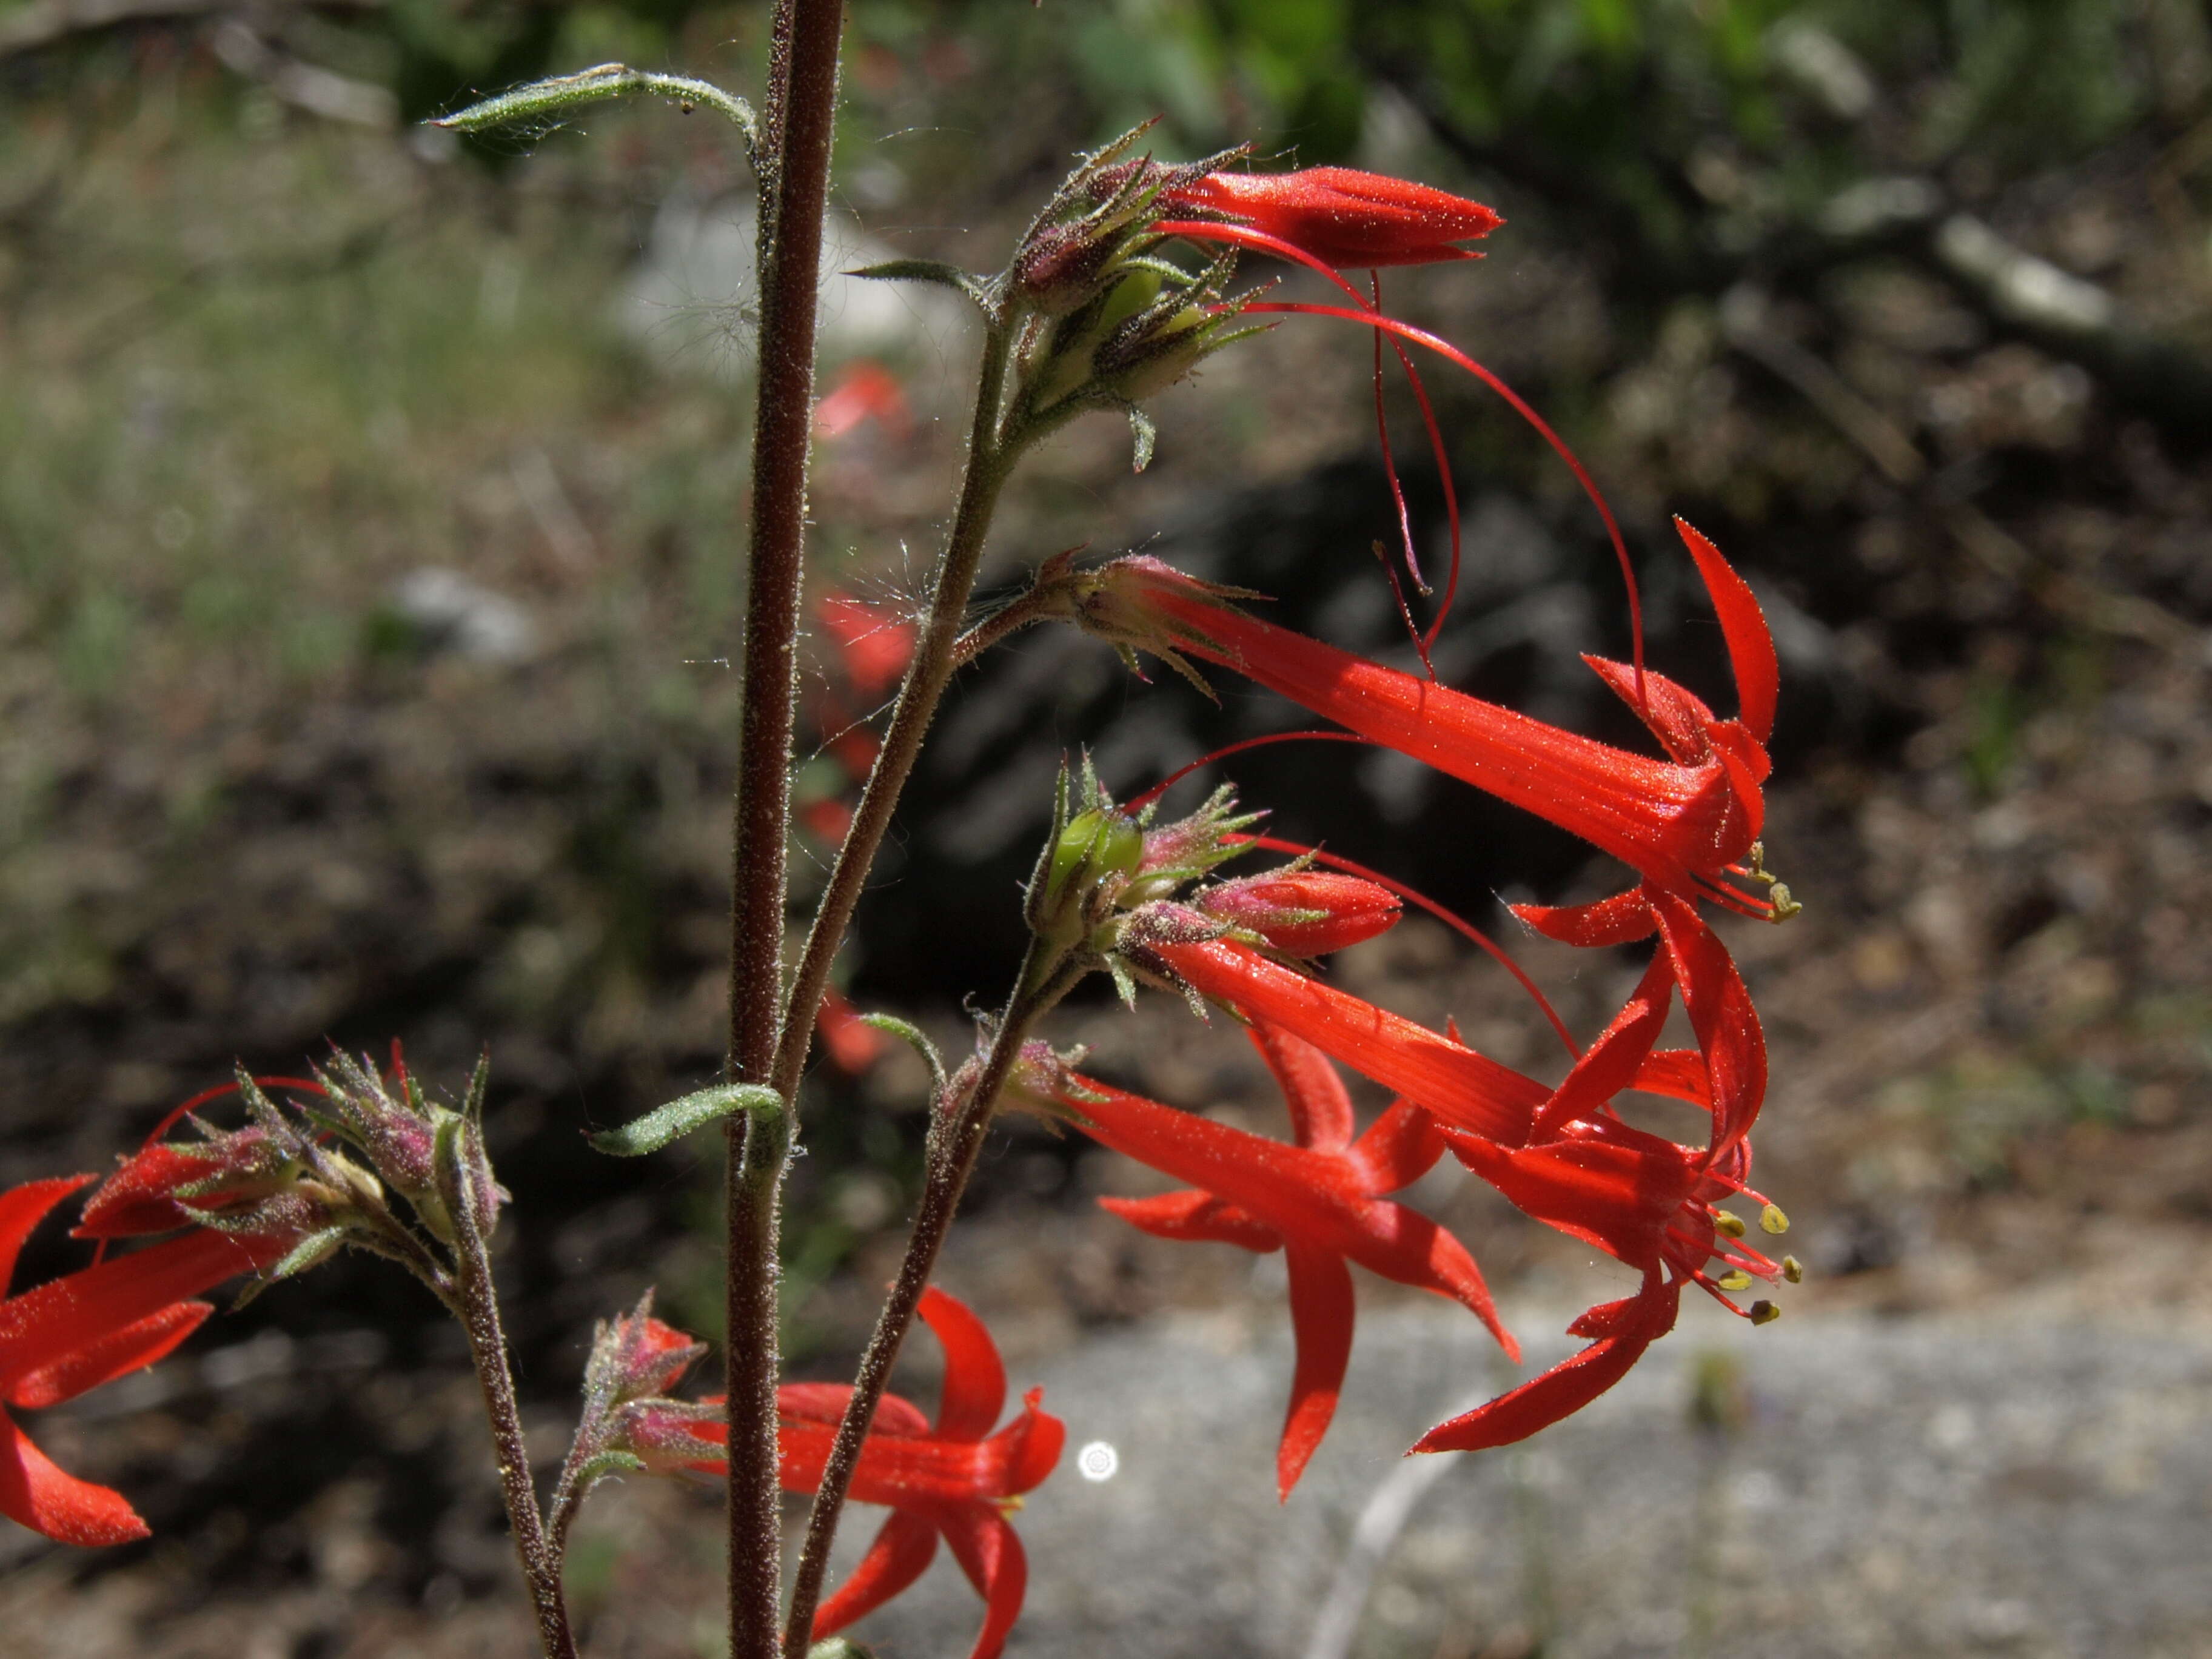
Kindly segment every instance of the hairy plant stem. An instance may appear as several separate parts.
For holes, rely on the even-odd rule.
[[[456,1272],[451,1282],[452,1304],[465,1330],[487,1410],[503,1495],[523,1574],[529,1587],[545,1659],[575,1659],[576,1650],[563,1598],[559,1554],[547,1541],[520,1416],[486,1243],[472,1221],[462,1219],[456,1227]]]
[[[774,1068],[781,1004],[790,777],[820,254],[836,106],[842,0],[777,0],[762,143],[755,161],[760,181],[760,363],[752,471],[753,509],[742,684],[743,710],[733,821],[728,1081],[765,1082]],[[778,1377],[779,1188],[790,1145],[789,1116],[748,1115],[727,1138],[726,1373],[729,1486],[727,1564],[732,1659],[771,1659],[780,1624],[781,1522],[775,1400]]]
[[[926,1159],[926,1178],[904,1258],[874,1328],[816,1493],[798,1565],[783,1640],[783,1659],[805,1659],[812,1638],[812,1626],[842,1509],[870,1425],[959,1205],[1001,1093],[1031,1029],[1088,971],[1088,964],[1072,963],[1066,951],[1034,940],[986,1054],[965,1078],[957,1075],[933,1110]]]
[[[997,321],[987,331],[965,473],[955,515],[934,574],[928,610],[890,721],[814,915],[789,994],[770,1083],[789,1101],[804,1068],[830,971],[942,696],[955,670],[974,652],[963,653],[961,625],[975,585],[991,520],[1014,463],[1034,434],[1006,432],[1001,412],[1012,355],[1010,328]]]

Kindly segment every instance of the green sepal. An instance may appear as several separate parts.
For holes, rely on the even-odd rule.
[[[785,1104],[777,1091],[763,1085],[724,1085],[694,1092],[663,1105],[618,1128],[590,1135],[589,1143],[596,1151],[619,1158],[647,1155],[705,1126],[740,1112],[772,1115],[782,1114]]]

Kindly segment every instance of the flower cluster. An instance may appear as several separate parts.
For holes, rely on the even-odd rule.
[[[1027,1583],[1026,1555],[1008,1518],[1055,1468],[1066,1443],[1065,1424],[1041,1409],[1042,1389],[1030,1389],[1013,1419],[999,1427],[1008,1384],[998,1349],[983,1322],[961,1301],[933,1286],[924,1291],[918,1311],[945,1348],[945,1368],[936,1423],[909,1401],[887,1393],[879,1401],[852,1481],[851,1496],[892,1510],[867,1553],[816,1613],[814,1633],[828,1637],[888,1601],[922,1576],[943,1540],[986,1605],[985,1619],[969,1659],[996,1659],[1020,1613]],[[665,1395],[705,1349],[650,1316],[650,1297],[633,1315],[601,1326],[586,1378],[586,1411],[562,1485],[578,1501],[592,1480],[622,1468],[722,1475],[728,1427],[717,1400],[687,1403]],[[811,1494],[820,1480],[852,1389],[842,1383],[786,1383],[777,1391],[781,1480],[787,1492]],[[570,1509],[556,1496],[556,1516]]]
[[[1591,1346],[1538,1378],[1424,1435],[1416,1450],[1470,1449],[1517,1441],[1578,1408],[1616,1381],[1675,1320],[1683,1286],[1694,1284],[1757,1324],[1776,1316],[1771,1302],[1736,1303],[1735,1292],[1799,1273],[1743,1242],[1747,1224],[1724,1206],[1747,1198],[1770,1232],[1787,1224],[1748,1183],[1749,1139],[1767,1087],[1765,1041],[1746,986],[1699,902],[1779,921],[1797,907],[1763,866],[1760,834],[1778,684],[1776,653],[1755,598],[1712,544],[1685,524],[1680,532],[1713,599],[1739,684],[1740,714],[1726,720],[1659,672],[1593,659],[1592,667],[1645,719],[1664,758],[1615,748],[1261,621],[1219,590],[1147,557],[1124,558],[1072,581],[1066,601],[1071,617],[1118,648],[1231,668],[1370,743],[1392,748],[1569,830],[1630,866],[1637,882],[1614,898],[1573,908],[1521,908],[1529,927],[1593,947],[1656,939],[1652,960],[1627,1004],[1552,1086],[1313,976],[1273,944],[1224,927],[1210,937],[1157,935],[1124,947],[1139,975],[1233,1011],[1248,1026],[1289,1105],[1294,1142],[1277,1143],[1107,1087],[1038,1050],[1028,1055],[1027,1091],[1098,1140],[1193,1186],[1192,1191],[1108,1206],[1162,1237],[1286,1250],[1299,1354],[1277,1473],[1286,1494],[1328,1425],[1352,1337],[1347,1260],[1462,1301],[1515,1353],[1464,1249],[1387,1193],[1419,1176],[1445,1148],[1528,1215],[1611,1254],[1643,1276],[1634,1296],[1589,1310],[1570,1328]],[[1298,871],[1200,889],[1184,902],[1192,913],[1228,918],[1295,902],[1297,956],[1339,948],[1395,921],[1395,896],[1349,874]],[[1704,1113],[1702,1141],[1677,1142],[1630,1127],[1614,1101],[1632,1090],[1671,1097]],[[1396,1091],[1396,1103],[1358,1139],[1332,1059]],[[1660,1049],[1660,1032],[1679,998],[1697,1042],[1693,1050]]]

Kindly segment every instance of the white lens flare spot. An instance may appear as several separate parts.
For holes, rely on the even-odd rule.
[[[1084,1478],[1093,1482],[1103,1482],[1110,1479],[1117,1473],[1120,1461],[1116,1449],[1109,1443],[1103,1441],[1093,1441],[1080,1447],[1076,1458],[1077,1469]]]

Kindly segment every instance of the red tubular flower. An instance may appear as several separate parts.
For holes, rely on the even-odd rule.
[[[1220,940],[1193,945],[1159,945],[1148,947],[1150,956],[1202,994],[1284,1030],[1389,1088],[1450,1125],[1510,1145],[1525,1144],[1535,1114],[1552,1093],[1544,1085],[1437,1033],[1264,957],[1248,947]]]
[[[1200,913],[1265,939],[1270,946],[1295,957],[1312,957],[1331,953],[1380,935],[1396,924],[1403,907],[1396,896],[1374,883],[1338,872],[1292,869],[1237,878],[1200,890],[1191,902]]]
[[[1237,671],[1313,711],[1556,823],[1631,865],[1650,887],[1688,899],[1705,897],[1752,915],[1780,917],[1794,909],[1786,889],[1776,884],[1771,898],[1755,898],[1729,884],[1726,876],[1768,880],[1755,862],[1778,673],[1771,638],[1752,592],[1706,539],[1679,520],[1676,523],[1714,598],[1740,690],[1741,715],[1724,721],[1687,690],[1647,670],[1640,704],[1632,667],[1591,658],[1592,666],[1646,721],[1670,757],[1663,762],[1622,750],[1261,621],[1229,605],[1205,586],[1149,557],[1120,560],[1100,573],[1085,611],[1097,630],[1121,643],[1160,642]]]
[[[1345,167],[1322,167],[1281,173],[1215,172],[1166,190],[1163,199],[1179,206],[1211,210],[1291,244],[1325,264],[1341,269],[1405,265],[1481,257],[1452,244],[1485,236],[1504,222],[1498,214],[1480,203],[1409,180]]]
[[[1222,1242],[1261,1253],[1285,1250],[1297,1355],[1291,1397],[1277,1455],[1279,1492],[1285,1500],[1323,1437],[1335,1410],[1353,1338],[1354,1304],[1347,1260],[1392,1280],[1455,1299],[1477,1316],[1517,1364],[1519,1346],[1501,1324],[1476,1263],[1456,1238],[1421,1214],[1383,1197],[1424,1175],[1443,1150],[1443,1138],[1427,1113],[1401,1099],[1355,1140],[1352,1103],[1335,1070],[1321,1051],[1276,1026],[1255,1021],[1249,1034],[1285,1094],[1297,1142],[1290,1146],[1062,1073],[1052,1097],[1093,1139],[1195,1187],[1147,1200],[1102,1199],[1102,1206],[1162,1238]]]
[[[1418,1451],[1480,1449],[1522,1439],[1586,1405],[1620,1379],[1650,1344],[1673,1328],[1684,1283],[1697,1283],[1732,1310],[1762,1324],[1777,1315],[1771,1303],[1739,1307],[1727,1292],[1759,1279],[1795,1276],[1794,1263],[1777,1263],[1741,1240],[1741,1219],[1723,1215],[1718,1204],[1741,1194],[1763,1204],[1762,1224],[1771,1232],[1787,1226],[1779,1211],[1744,1184],[1749,1150],[1740,1144],[1717,1164],[1705,1149],[1678,1145],[1611,1121],[1576,1127],[1562,1139],[1526,1148],[1504,1148],[1479,1137],[1446,1132],[1455,1155],[1526,1212],[1644,1271],[1644,1285],[1634,1297],[1590,1309],[1569,1328],[1570,1334],[1595,1338],[1591,1346],[1527,1383],[1431,1431],[1413,1449]],[[1732,1276],[1717,1281],[1705,1269],[1717,1258]]]
[[[983,1322],[960,1301],[933,1286],[925,1291],[918,1311],[944,1346],[946,1363],[936,1425],[912,1402],[891,1394],[881,1397],[848,1490],[853,1499],[890,1506],[893,1512],[847,1581],[817,1609],[813,1633],[818,1639],[851,1624],[909,1587],[930,1565],[941,1535],[986,1604],[985,1620],[968,1659],[996,1659],[1019,1614],[1026,1588],[1026,1555],[1007,1517],[1056,1466],[1066,1437],[1063,1420],[1039,1409],[1042,1389],[1030,1389],[1016,1419],[992,1432],[1005,1403],[1007,1380],[998,1350]],[[846,1384],[793,1382],[778,1389],[781,1482],[785,1491],[811,1494],[817,1490],[852,1389]],[[726,1422],[672,1419],[663,1441],[681,1437],[726,1443]],[[720,1458],[685,1460],[664,1455],[653,1461],[721,1474],[727,1467]]]
[[[185,1299],[270,1259],[263,1243],[197,1230],[124,1257],[105,1261],[0,1301],[0,1399],[13,1407],[32,1408],[57,1404],[159,1360],[182,1341],[212,1310],[208,1304]],[[49,1462],[6,1415],[0,1411],[0,1513],[59,1541],[82,1546],[110,1545],[147,1536],[147,1526],[118,1492],[70,1476]],[[94,1179],[80,1176],[31,1182],[0,1194],[0,1285],[4,1285],[27,1237],[60,1200]]]

